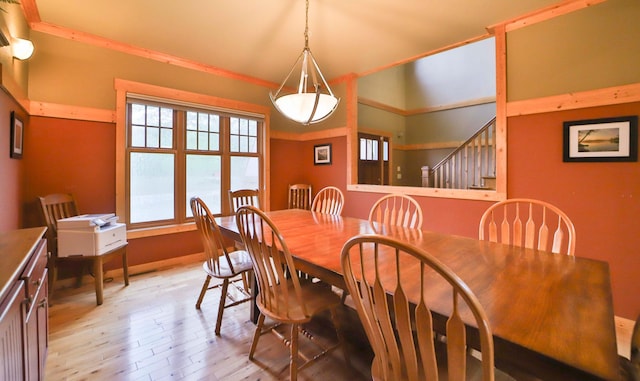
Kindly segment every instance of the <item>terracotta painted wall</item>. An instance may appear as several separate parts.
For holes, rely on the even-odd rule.
[[[640,277],[640,224],[637,219],[640,214],[640,162],[614,163],[563,163],[562,158],[562,123],[566,121],[640,114],[640,103],[628,104],[510,118],[508,124],[508,197],[529,197],[547,200],[564,210],[574,222],[577,237],[576,256],[601,260],[609,263],[613,290],[614,305],[616,314],[634,320],[640,313],[640,301],[638,281]]]
[[[640,103],[629,104],[509,118],[508,126],[508,198],[522,197],[542,199],[557,205],[571,217],[577,229],[577,256],[605,261],[610,267],[614,305],[616,315],[635,320],[640,312],[637,281],[640,276],[640,225],[637,221],[640,214],[640,163],[563,163],[562,158],[562,125],[564,121],[640,114]],[[346,138],[334,138],[334,163],[330,166],[313,166],[311,160],[314,145],[322,142],[304,142],[272,141],[272,150],[281,152],[272,156],[272,206],[286,207],[286,183],[299,179],[310,182],[314,187],[330,185],[332,181],[344,190],[346,186],[346,161],[341,164],[335,158],[346,154]],[[477,201],[416,197],[424,212],[424,229],[475,238],[480,217],[490,203]],[[346,204],[342,215],[367,219],[369,208],[381,194],[360,192],[345,192]]]
[[[4,92],[0,90],[0,232],[18,229],[22,227],[22,207],[23,201],[22,194],[24,174],[24,159],[10,159],[10,112],[15,110],[27,126],[28,120],[23,112],[15,101]],[[25,146],[23,152],[25,156],[29,154],[31,149]]]
[[[36,202],[38,196],[56,192],[73,193],[76,198],[80,213],[94,213],[113,212],[115,208],[115,125],[110,123],[91,122],[53,118],[33,117],[25,138],[30,150],[24,160],[26,177],[25,182],[25,226],[41,225],[38,206]],[[129,264],[133,265],[202,252],[202,245],[195,231],[159,237],[129,240],[128,256]],[[110,266],[118,266],[116,260]]]
[[[338,187],[344,192],[346,191],[346,173],[345,169],[346,157],[346,137],[342,137],[306,142],[299,142],[276,139],[272,139],[270,143],[271,157],[271,210],[287,209],[288,200],[288,185],[298,183],[312,184],[312,197],[322,188],[330,185]],[[332,144],[332,165],[313,165],[314,146],[318,144]]]

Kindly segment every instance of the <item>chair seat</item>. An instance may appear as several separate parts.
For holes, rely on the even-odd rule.
[[[210,268],[208,260],[203,263],[203,270],[209,275],[216,278],[231,278],[236,276],[240,273],[252,269],[252,263],[249,254],[245,250],[240,250],[229,253],[229,258],[233,267],[233,272],[226,260],[219,260],[219,268],[214,269]]]
[[[326,284],[318,283],[300,279],[302,298],[305,302],[307,315],[297,301],[292,281],[288,280],[288,301],[285,301],[285,296],[283,292],[277,295],[282,311],[274,313],[273,308],[265,308],[260,302],[261,298],[258,296],[258,307],[263,314],[269,317],[288,324],[294,323],[301,324],[309,322],[313,316],[320,312],[341,305],[341,297],[332,291]]]

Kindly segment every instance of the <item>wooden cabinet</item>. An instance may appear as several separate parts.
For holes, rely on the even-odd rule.
[[[32,228],[0,233],[0,380],[43,380],[45,363],[48,345],[48,284],[46,240],[43,238],[46,228]]]

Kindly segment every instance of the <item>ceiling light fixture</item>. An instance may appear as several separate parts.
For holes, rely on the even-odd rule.
[[[30,58],[34,51],[34,47],[33,43],[29,40],[18,38],[14,38],[12,45],[13,56],[18,59],[23,60]]]
[[[340,98],[336,98],[329,87],[316,62],[309,47],[308,39],[308,22],[309,0],[306,0],[306,14],[304,38],[305,38],[305,45],[303,50],[287,76],[276,93],[270,93],[271,100],[278,111],[288,118],[304,125],[316,123],[326,119],[336,110]],[[300,75],[298,84],[295,88],[297,92],[284,93],[283,90],[292,74],[300,65]]]

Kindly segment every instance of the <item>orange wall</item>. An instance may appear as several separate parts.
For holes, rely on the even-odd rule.
[[[10,158],[10,119],[11,111],[15,111],[22,120],[26,127],[29,121],[24,112],[20,108],[16,102],[4,92],[0,90],[0,232],[18,229],[22,227],[22,208],[23,200],[22,195],[24,175],[24,159],[14,159]],[[27,140],[25,137],[25,145],[23,148],[23,157],[27,157],[31,152],[31,147],[26,145]],[[29,132],[28,128],[25,128],[25,132]]]
[[[340,137],[307,142],[298,142],[276,139],[272,139],[270,143],[271,161],[271,210],[287,209],[288,200],[288,185],[297,183],[312,184],[312,197],[321,189],[326,186],[333,185],[346,192],[346,174],[345,170],[346,156],[346,137]],[[314,165],[314,146],[320,144],[331,144],[332,158],[332,165]]]
[[[567,213],[575,224],[577,236],[576,255],[608,262],[610,267],[615,310],[618,315],[634,320],[640,313],[640,302],[638,280],[640,276],[640,225],[637,220],[640,215],[640,162],[604,163],[563,163],[562,158],[562,123],[566,121],[640,114],[640,102],[621,105],[599,107],[510,118],[508,125],[508,197],[529,197],[543,199],[555,204]]]

